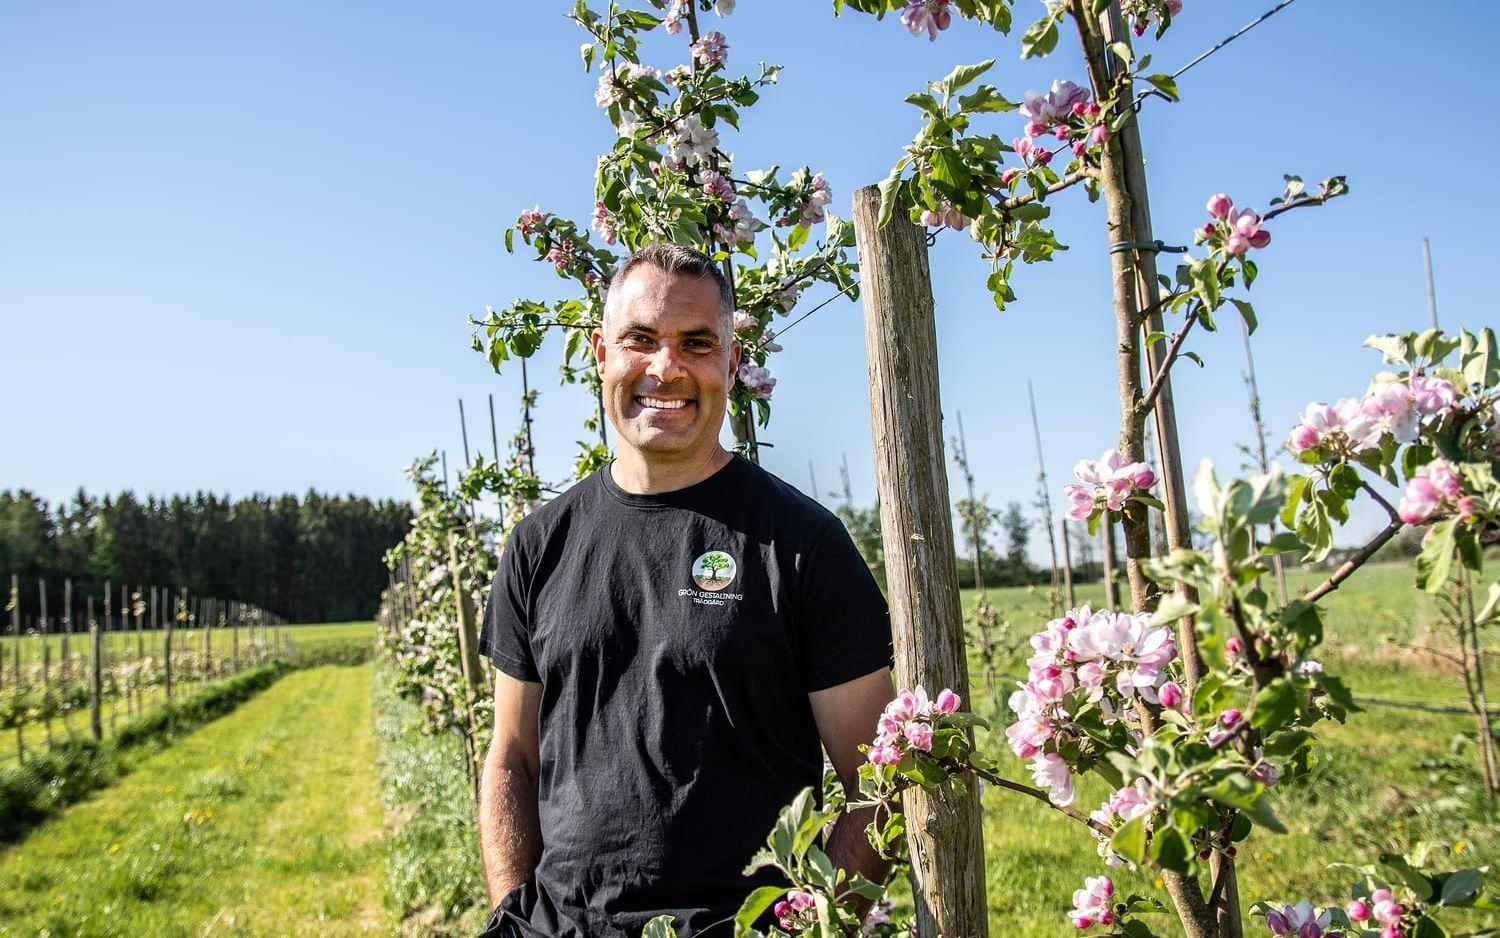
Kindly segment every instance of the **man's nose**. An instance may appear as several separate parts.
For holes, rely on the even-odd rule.
[[[682,353],[673,343],[663,342],[649,357],[646,374],[661,383],[668,383],[686,374],[686,370],[683,366],[680,357]]]

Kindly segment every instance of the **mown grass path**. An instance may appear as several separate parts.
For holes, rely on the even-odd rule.
[[[327,666],[291,673],[244,706],[145,761],[116,785],[40,827],[22,842],[0,852],[0,934],[107,935],[218,935],[357,934],[389,930],[381,898],[383,872],[371,702],[372,664],[355,667]]]

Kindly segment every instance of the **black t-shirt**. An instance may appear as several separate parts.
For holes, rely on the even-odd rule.
[[[886,602],[841,522],[828,510],[743,457],[737,456],[708,479],[682,490],[645,496],[623,491],[604,467],[521,521],[508,539],[487,607],[480,648],[504,673],[541,684],[539,809],[543,848],[532,884],[508,896],[501,907],[532,925],[524,934],[636,937],[651,917],[672,913],[681,935],[732,935],[729,920],[753,887],[778,881],[774,876],[743,877],[744,866],[766,839],[781,808],[804,787],[820,785],[823,756],[807,694],[877,671],[892,660]]]

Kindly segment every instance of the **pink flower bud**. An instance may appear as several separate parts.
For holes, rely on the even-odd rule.
[[[1075,156],[1083,156],[1087,151],[1087,140],[1079,140],[1072,144],[1071,149]]]
[[[1001,175],[1001,181],[1003,185],[1010,185],[1020,173],[1019,169],[1013,167],[1005,170]]]
[[[1242,719],[1242,715],[1239,710],[1231,708],[1220,714],[1220,721],[1223,726],[1227,728],[1231,728],[1238,724]]]
[[[921,220],[922,224],[928,227],[941,227],[944,223],[944,217],[942,213],[929,209],[921,212]]]
[[[1037,137],[1044,133],[1045,129],[1040,123],[1032,122],[1026,125],[1024,131],[1027,137]]]
[[[1088,105],[1083,102],[1077,102],[1072,106],[1071,113],[1075,116],[1084,116],[1088,110]]]
[[[1085,915],[1081,915],[1074,918],[1075,927],[1080,930],[1086,929],[1090,927],[1094,924],[1094,920],[1090,917]]]
[[[1094,145],[1100,145],[1107,141],[1109,134],[1108,126],[1104,124],[1096,124],[1090,131],[1088,137],[1089,142]]]
[[[1206,207],[1208,212],[1212,217],[1222,220],[1227,218],[1233,209],[1233,204],[1230,198],[1224,193],[1218,193],[1209,199]]]
[[[1392,923],[1384,926],[1380,931],[1381,938],[1402,938],[1402,932],[1398,924]]]
[[[1271,232],[1262,229],[1250,236],[1249,241],[1251,246],[1258,249],[1266,247],[1271,242]]]
[[[1292,432],[1288,441],[1290,448],[1298,453],[1317,446],[1322,438],[1317,429],[1304,423],[1297,426]]]
[[[1038,165],[1045,165],[1049,163],[1053,155],[1051,151],[1042,147],[1038,147],[1032,151],[1033,161]]]
[[[1182,689],[1176,681],[1168,681],[1158,691],[1159,699],[1162,706],[1175,710],[1180,708],[1185,696]]]
[[[1230,636],[1225,643],[1225,649],[1226,657],[1232,657],[1239,656],[1243,650],[1243,641],[1237,636]]]
[[[1361,923],[1367,921],[1371,916],[1371,911],[1369,905],[1362,900],[1356,899],[1348,903],[1346,910],[1347,917],[1354,922]]]
[[[1206,223],[1201,230],[1202,235],[1206,238],[1211,237],[1215,234],[1216,228],[1213,223]]]
[[[1055,136],[1060,140],[1068,140],[1070,137],[1072,132],[1072,128],[1065,124],[1059,124],[1055,131]]]
[[[904,735],[912,747],[924,751],[930,751],[932,746],[933,732],[932,728],[929,724],[913,722],[906,725],[904,729]]]
[[[791,910],[791,904],[784,899],[777,902],[773,907],[773,913],[776,918],[780,919],[789,917]]]
[[[1323,933],[1321,928],[1316,921],[1307,921],[1302,923],[1298,930],[1298,938],[1322,938]]]
[[[937,694],[936,702],[936,706],[939,712],[946,713],[952,713],[958,711],[961,707],[961,700],[960,696],[945,688]]]
[[[1289,925],[1286,919],[1280,912],[1272,910],[1267,912],[1266,919],[1267,926],[1274,936],[1286,936],[1289,932]]]

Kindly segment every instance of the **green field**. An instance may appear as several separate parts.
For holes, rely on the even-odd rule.
[[[238,709],[142,762],[118,784],[69,809],[0,855],[0,934],[51,935],[234,935],[347,934],[387,931],[374,734],[371,701],[372,663],[354,667],[326,666],[293,672]]]

